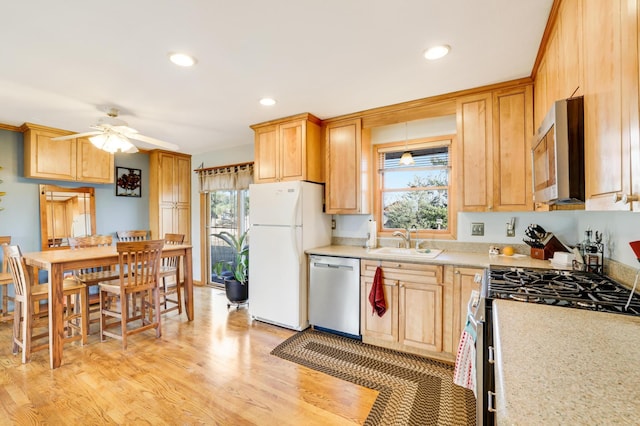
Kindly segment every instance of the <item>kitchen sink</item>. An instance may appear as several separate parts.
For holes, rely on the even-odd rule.
[[[375,254],[392,256],[411,257],[419,258],[424,259],[432,259],[437,257],[443,250],[435,249],[425,249],[427,248],[419,249],[412,248],[410,249],[405,248],[387,247],[382,247],[376,249],[370,250],[370,253]]]

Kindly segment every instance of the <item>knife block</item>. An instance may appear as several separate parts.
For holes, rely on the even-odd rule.
[[[536,259],[545,260],[553,258],[555,252],[559,251],[564,252],[568,252],[564,246],[555,236],[551,235],[545,239],[543,248],[531,248],[531,257]]]

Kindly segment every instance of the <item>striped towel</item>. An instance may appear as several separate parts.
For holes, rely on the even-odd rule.
[[[476,398],[476,349],[475,345],[476,339],[476,331],[468,320],[465,328],[462,333],[457,353],[453,380],[455,384],[469,389],[473,391]]]

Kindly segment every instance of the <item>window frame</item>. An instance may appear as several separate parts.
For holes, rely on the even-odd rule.
[[[455,166],[456,162],[456,134],[449,134],[432,137],[412,139],[411,140],[385,143],[373,145],[373,152],[375,168],[373,172],[373,190],[374,196],[373,215],[377,225],[377,233],[379,237],[392,237],[393,232],[404,229],[395,228],[383,230],[383,222],[382,217],[383,205],[382,189],[383,175],[382,171],[385,152],[394,152],[411,151],[426,148],[433,148],[445,146],[449,147],[449,175],[448,198],[448,230],[419,230],[411,232],[412,238],[422,239],[455,240],[457,227],[457,170]]]

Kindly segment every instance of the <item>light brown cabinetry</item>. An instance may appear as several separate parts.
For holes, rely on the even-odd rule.
[[[382,261],[361,260],[361,330],[363,342],[410,352],[443,356],[443,308],[446,290],[443,285],[443,266]],[[373,310],[368,299],[373,283],[375,272],[379,265],[382,269],[384,290],[387,307],[385,314],[380,318]]]
[[[465,211],[527,211],[533,209],[531,185],[531,163],[530,150],[533,131],[533,98],[531,84],[499,90],[493,92],[462,97],[457,100],[457,133],[459,141],[458,181],[460,185],[460,210]]]
[[[329,123],[324,127],[326,158],[325,166],[326,186],[326,214],[365,214],[370,212],[370,185],[367,181],[370,164],[370,140],[368,131],[362,132],[361,119],[349,120]]]
[[[175,233],[184,234],[186,243],[191,243],[191,205],[190,201],[191,191],[191,156],[177,153],[158,150],[150,151],[150,195],[149,205],[151,238],[156,239],[164,238],[165,233]]]
[[[640,151],[639,100],[640,74],[638,66],[640,3],[635,0],[613,0],[605,2],[573,0],[563,0],[560,4],[557,18],[551,21],[556,23],[550,30],[549,41],[546,45],[535,77],[536,109],[536,125],[540,122],[553,101],[568,97],[578,88],[575,94],[584,96],[585,126],[586,210],[640,210]]]
[[[24,175],[29,178],[33,178],[105,184],[114,182],[114,155],[99,149],[92,145],[87,138],[81,138],[58,141],[52,141],[52,138],[70,135],[70,132],[29,123],[25,123],[22,128],[24,135]]]
[[[491,142],[493,121],[492,116],[492,100],[491,93],[485,93],[461,98],[457,100],[457,134],[460,148],[458,153],[459,157],[460,209],[464,211],[483,211],[492,210],[493,206],[492,196],[493,182],[493,168],[491,163],[493,146]]]
[[[451,344],[454,353],[456,353],[458,346],[461,334],[466,324],[468,309],[468,303],[473,290],[480,292],[481,288],[482,278],[484,273],[484,269],[453,266],[447,266],[445,269],[445,275],[447,279],[450,272],[453,286],[453,302],[452,331],[451,335],[452,339]]]
[[[263,183],[296,180],[305,180],[315,182],[324,182],[324,164],[322,144],[320,133],[320,119],[308,113],[250,126],[255,132],[254,183]]]

